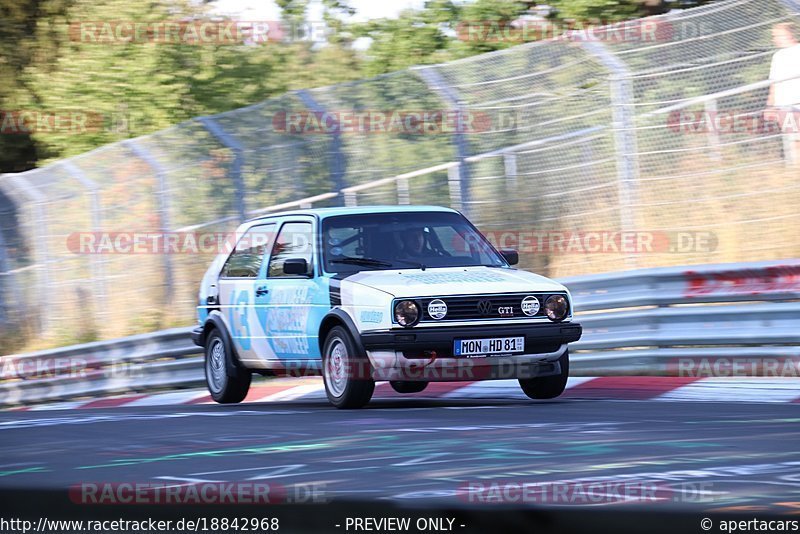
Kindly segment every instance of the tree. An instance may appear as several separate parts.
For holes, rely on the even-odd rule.
[[[38,19],[48,16],[56,16],[64,11],[70,3],[68,0],[0,0],[0,48],[0,109],[12,115],[26,108],[32,108],[38,105],[38,100],[24,75],[25,70],[30,66],[35,56],[40,61],[47,61],[53,50],[45,43],[38,43],[35,37],[35,31]],[[0,172],[20,172],[34,167],[43,150],[37,146],[31,135],[23,132],[13,133],[5,132],[0,138]]]
[[[128,21],[151,24],[180,21],[187,23],[209,20],[208,7],[189,0],[175,0],[168,2],[131,2],[127,0],[107,0],[101,3],[90,0],[29,0],[29,4],[6,9],[9,14],[19,19],[14,31],[2,36],[2,50],[14,51],[12,67],[0,62],[3,78],[13,80],[0,88],[0,101],[6,109],[30,109],[55,114],[78,112],[89,117],[90,127],[83,130],[38,131],[30,136],[0,136],[0,146],[17,144],[30,155],[8,148],[2,151],[9,162],[5,170],[24,170],[37,164],[82,153],[102,145],[154,132],[197,116],[215,114],[246,106],[282,94],[288,90],[355,79],[361,75],[356,55],[347,41],[320,47],[310,41],[188,44],[145,38],[135,43],[104,39],[102,21]],[[307,1],[282,1],[285,20],[303,20]],[[339,0],[326,0],[326,17],[333,20],[349,12],[347,5]],[[99,21],[95,26],[80,24],[86,21]]]

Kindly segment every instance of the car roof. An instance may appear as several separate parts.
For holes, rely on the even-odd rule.
[[[317,217],[323,219],[336,216],[385,213],[406,213],[429,212],[443,212],[458,213],[450,208],[438,206],[401,206],[393,205],[391,206],[341,207],[308,209],[280,212],[267,214],[251,220],[247,223],[280,217],[304,215]]]

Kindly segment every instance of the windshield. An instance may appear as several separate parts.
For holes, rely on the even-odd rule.
[[[405,213],[381,213],[331,217],[323,222],[323,255],[326,271],[336,273],[408,268],[464,267],[473,266],[506,267],[507,263],[472,225],[461,214],[444,212],[409,212]]]

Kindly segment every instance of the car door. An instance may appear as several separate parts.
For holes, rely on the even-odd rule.
[[[271,351],[283,363],[300,360],[319,360],[318,329],[323,318],[330,309],[330,301],[323,289],[317,260],[318,256],[316,235],[317,223],[315,218],[298,217],[285,220],[281,226],[271,251],[267,272],[268,303],[265,320],[267,335]],[[286,274],[285,269],[288,260],[301,260],[307,261],[307,270],[302,274]]]
[[[220,308],[240,360],[246,363],[257,362],[270,357],[264,324],[260,317],[263,313],[257,307],[259,295],[263,295],[266,288],[266,257],[274,242],[276,223],[253,226],[243,234],[221,271],[219,282],[219,296]]]

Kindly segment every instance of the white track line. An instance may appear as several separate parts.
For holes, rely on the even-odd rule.
[[[129,403],[122,405],[122,407],[136,407],[153,406],[176,405],[186,404],[194,400],[202,398],[208,395],[207,390],[193,390],[191,391],[182,391],[155,395],[135,400]]]
[[[286,402],[301,399],[327,399],[324,390],[324,385],[320,380],[320,383],[309,384],[295,387],[276,393],[266,396],[254,402]]]
[[[523,393],[517,380],[498,380],[494,381],[489,381],[477,382],[449,392],[441,397],[450,399],[467,398],[471,399],[478,398],[507,399],[513,400],[522,399],[528,400],[528,397]],[[589,381],[594,380],[594,378],[569,378],[567,385],[568,389]]]
[[[729,377],[727,378],[705,378],[693,383],[682,386],[657,397],[653,400],[676,401],[689,401],[693,400],[731,402],[760,402],[783,403],[792,402],[800,397],[800,380],[793,378],[755,378]]]

